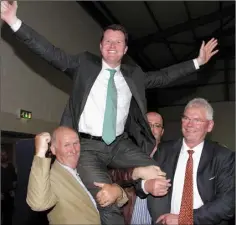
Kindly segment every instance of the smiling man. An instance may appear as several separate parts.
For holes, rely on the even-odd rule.
[[[195,98],[189,102],[185,108],[182,118],[182,129],[183,139],[167,142],[159,145],[159,149],[155,154],[153,158],[157,161],[161,169],[166,172],[166,176],[172,180],[172,189],[164,198],[155,198],[155,180],[149,180],[144,183],[144,190],[148,193],[152,193],[148,197],[149,210],[153,220],[158,223],[170,225],[173,224],[177,225],[208,224],[215,224],[226,225],[234,217],[235,199],[235,153],[225,147],[220,145],[216,142],[205,139],[207,134],[212,131],[214,125],[213,116],[213,108],[205,99],[199,98]],[[140,197],[145,197],[144,192],[141,192],[140,182],[136,187]]]
[[[73,89],[67,105],[64,111],[61,121],[61,125],[68,126],[72,128],[78,132],[81,139],[81,150],[80,163],[78,168],[81,178],[94,197],[100,189],[93,186],[93,180],[104,183],[111,183],[111,179],[109,175],[107,166],[114,168],[127,168],[141,166],[155,165],[156,162],[149,157],[155,145],[155,140],[152,134],[146,118],[146,104],[145,90],[153,88],[163,87],[178,79],[188,75],[194,72],[201,66],[207,63],[219,50],[214,50],[217,45],[217,40],[213,38],[206,44],[203,42],[197,58],[157,71],[143,72],[141,68],[137,65],[133,66],[121,63],[123,56],[127,53],[128,47],[128,35],[124,27],[116,24],[110,25],[104,29],[103,35],[100,42],[100,47],[101,57],[85,52],[75,55],[70,55],[53,45],[47,40],[23,22],[16,16],[17,8],[17,2],[1,1],[1,19],[5,21],[11,28],[14,32],[15,36],[27,47],[54,67],[64,72],[73,79]],[[124,224],[124,220],[121,216],[120,211],[115,205],[109,207],[99,208],[103,224]]]
[[[117,184],[107,184],[94,182],[94,184],[101,189],[97,194],[96,199],[92,197],[83,183],[76,169],[80,156],[80,141],[77,132],[67,127],[59,127],[54,130],[52,137],[49,133],[45,132],[36,135],[35,140],[35,155],[33,160],[29,178],[27,196],[26,201],[33,211],[43,211],[51,209],[47,216],[50,224],[61,224],[65,225],[76,224],[100,224],[100,217],[97,208],[98,204],[104,207],[114,203],[120,206],[126,203],[127,198],[123,190]],[[56,159],[54,163],[51,165],[52,159],[45,156],[49,148]]]

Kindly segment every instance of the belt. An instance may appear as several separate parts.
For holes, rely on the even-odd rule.
[[[89,134],[80,132],[79,135],[80,133],[80,137],[87,139],[94,140],[103,141],[103,140],[101,136],[93,136]],[[122,134],[116,137],[116,138],[120,137]]]
[[[102,141],[103,141],[102,137],[100,136],[93,136],[89,134],[85,133],[80,133],[80,137],[87,139],[95,140]]]

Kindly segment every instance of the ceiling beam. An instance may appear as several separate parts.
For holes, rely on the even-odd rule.
[[[230,86],[229,75],[229,61],[228,59],[224,59],[224,71],[225,87],[225,91],[224,89],[225,93],[225,101],[229,101],[230,99],[230,88],[229,84]]]
[[[188,8],[188,3],[185,1],[183,1],[186,13],[188,17],[188,21],[189,19],[191,22],[192,18],[189,7]],[[191,26],[191,29],[194,39],[197,40],[197,37],[195,32],[193,28]]]
[[[198,27],[199,26],[207,24],[213,22],[222,18],[235,15],[235,9],[231,5],[227,7],[226,7],[220,11],[214,12],[210,14],[202,16],[174,26],[170,27],[165,30],[153,33],[141,38],[136,39],[131,45],[143,48],[152,43],[162,41],[163,38],[167,38],[176,34],[184,32],[184,31],[193,29]]]
[[[189,52],[184,55],[183,56],[180,60],[181,62],[184,61],[191,59],[194,53],[195,54],[197,55],[199,51],[201,44],[202,41],[205,40],[209,40],[213,37],[217,38],[219,43],[220,43],[220,39],[226,36],[230,36],[235,35],[235,27],[231,27],[227,29],[222,31],[222,33],[220,33],[220,30],[215,30],[217,31],[213,32],[211,36],[206,36],[198,37],[198,41],[196,42],[181,42],[181,43],[173,41],[170,41],[170,43],[175,44],[179,44],[194,47]],[[227,58],[231,58],[231,59],[235,57],[235,50],[234,52],[235,47],[235,43],[233,43],[231,47],[229,47],[219,46],[219,53],[217,54],[218,58],[222,58],[221,59],[225,57]],[[171,62],[170,64],[167,65],[171,65]]]
[[[156,26],[159,31],[163,31],[163,30],[160,25],[155,16],[148,3],[149,2],[144,1],[144,5],[150,16],[152,20]],[[179,61],[177,57],[173,51],[173,50],[170,45],[168,41],[164,38],[162,40],[164,44],[165,44],[172,56],[176,63],[180,62]]]

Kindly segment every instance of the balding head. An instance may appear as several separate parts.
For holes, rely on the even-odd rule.
[[[72,168],[76,168],[78,161],[80,153],[80,143],[79,138],[77,132],[70,128],[61,126],[54,130],[52,134],[51,145],[51,149],[52,153],[56,156],[57,160],[63,164],[68,166]]]
[[[51,142],[52,144],[56,144],[58,139],[59,141],[61,137],[63,137],[64,134],[68,135],[73,134],[77,135],[77,134],[72,128],[64,126],[61,126],[57,128],[52,132],[51,138]]]
[[[149,123],[152,133],[156,140],[157,144],[159,143],[162,136],[164,132],[163,123],[163,119],[161,115],[156,112],[150,112],[145,115],[147,115],[147,119]]]
[[[159,125],[160,123],[162,127],[163,125],[163,119],[161,115],[159,113],[155,112],[149,112],[146,114],[149,121],[149,119],[152,120],[158,121]]]

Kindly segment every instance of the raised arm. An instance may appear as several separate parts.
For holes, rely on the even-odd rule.
[[[18,19],[16,15],[17,9],[17,3],[15,0],[12,4],[7,1],[1,1],[1,19],[7,23],[15,33],[16,37],[28,47],[33,52],[41,57],[54,67],[62,71],[68,72],[71,78],[74,71],[79,65],[80,55],[73,56],[67,54],[62,50],[58,48],[53,45],[46,39],[31,28]]]
[[[45,155],[48,149],[48,144],[51,140],[50,135],[49,133],[43,133],[38,135],[37,135],[35,139],[36,154],[34,157],[33,163],[31,169],[28,186],[27,197],[26,201],[29,206],[30,206],[32,210],[37,211],[43,211],[49,209],[54,206],[57,202],[57,199],[55,195],[52,191],[51,189],[50,176],[50,167],[51,159],[47,158],[45,158]]]
[[[145,81],[145,87],[148,89],[159,87],[164,87],[168,85],[179,78],[183,77],[190,74],[194,72],[201,66],[207,63],[211,58],[214,55],[218,52],[218,50],[214,50],[217,45],[218,44],[216,39],[212,38],[211,40],[207,42],[207,44],[203,41],[200,49],[198,57],[196,59],[177,64],[160,70],[158,71],[147,72],[147,75]]]

